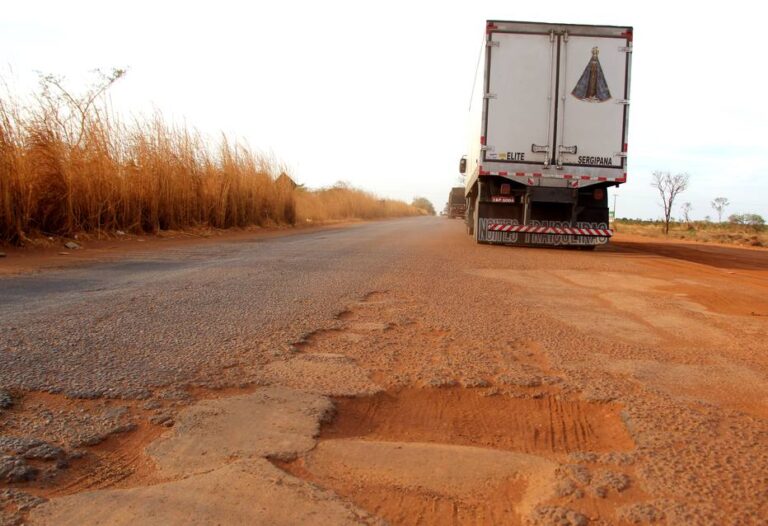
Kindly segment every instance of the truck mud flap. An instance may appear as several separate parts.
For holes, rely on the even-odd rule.
[[[505,218],[478,218],[478,242],[493,244],[533,246],[594,246],[606,244],[613,233],[606,223],[579,222],[572,226],[568,222],[532,220],[526,225],[521,225],[518,220]]]

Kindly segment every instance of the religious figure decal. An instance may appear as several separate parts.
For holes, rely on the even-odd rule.
[[[603,72],[598,57],[599,51],[598,47],[592,47],[592,56],[583,73],[572,92],[572,95],[581,100],[588,102],[603,102],[610,99],[611,95]]]

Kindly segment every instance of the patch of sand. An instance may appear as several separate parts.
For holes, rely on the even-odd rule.
[[[219,524],[248,526],[256,524],[282,525],[311,524],[368,524],[378,522],[366,513],[340,500],[333,494],[301,481],[281,471],[264,459],[253,458],[249,460],[240,460],[203,474],[151,486],[81,493],[53,500],[35,509],[30,517],[34,524],[57,526],[78,526],[95,525],[130,526],[150,524],[165,525],[177,524],[186,526]]]
[[[170,435],[151,444],[147,450],[159,467],[161,474],[168,476],[179,476],[215,469],[234,460],[258,458],[268,456],[289,456],[313,448],[320,423],[332,413],[333,405],[327,398],[282,387],[267,387],[247,395],[202,401],[182,411]]]

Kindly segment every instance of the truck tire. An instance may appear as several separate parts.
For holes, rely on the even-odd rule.
[[[474,225],[475,227],[474,219],[475,201],[472,197],[469,206],[467,209],[465,217],[465,221],[467,229],[467,234],[473,237],[474,233]]]

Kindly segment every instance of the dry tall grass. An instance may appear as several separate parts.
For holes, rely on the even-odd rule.
[[[360,219],[374,219],[388,217],[396,217],[419,214],[423,212],[401,201],[386,199],[380,199],[370,193],[338,183],[333,187],[311,191],[297,188],[295,193],[296,215],[300,221],[318,221]]]
[[[121,124],[102,104],[81,104],[77,99],[55,96],[46,90],[31,103],[22,104],[8,96],[0,99],[0,242],[22,244],[27,237],[39,234],[69,236],[79,232],[99,232],[119,229],[138,233],[203,225],[218,228],[240,227],[248,225],[293,224],[297,218],[297,204],[300,220],[366,219],[419,213],[404,203],[379,200],[364,192],[343,186],[312,192],[295,187],[285,178],[275,179],[281,170],[278,164],[224,138],[213,148],[195,132],[167,125],[160,117],[130,125]]]

